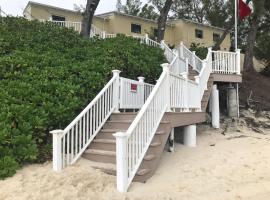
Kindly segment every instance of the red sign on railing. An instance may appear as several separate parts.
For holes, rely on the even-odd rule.
[[[137,92],[137,84],[131,84],[131,92]]]

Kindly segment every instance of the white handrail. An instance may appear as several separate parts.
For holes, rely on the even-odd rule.
[[[55,171],[59,171],[68,165],[73,164],[82,154],[89,145],[105,123],[113,111],[118,109],[119,80],[119,75],[120,71],[114,69],[112,78],[100,92],[82,112],[63,130],[55,130],[50,132],[53,134],[53,168]]]
[[[214,73],[231,74],[240,74],[240,50],[237,50],[237,52],[230,52],[216,51],[212,51],[213,56],[214,60],[212,63],[212,70]]]
[[[170,102],[169,101],[169,71],[168,64],[163,64],[163,72],[158,80],[146,102],[143,106],[130,126],[126,132],[127,133],[123,133],[119,132],[113,135],[116,137],[117,172],[117,187],[120,192],[126,192],[136,173],[148,149],[158,127],[164,114],[169,107]]]
[[[200,73],[201,69],[202,69],[203,61],[197,56],[195,52],[191,52],[183,43],[184,42],[181,42],[179,48],[179,53],[180,57],[184,59],[187,58],[189,59],[189,65],[193,67],[193,69]]]

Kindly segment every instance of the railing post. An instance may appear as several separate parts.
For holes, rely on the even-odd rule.
[[[164,46],[165,41],[163,39],[160,43],[161,49],[162,49],[166,48]]]
[[[183,43],[181,40],[179,50],[179,54],[180,58],[182,58],[183,60],[184,56],[183,47]]]
[[[148,46],[149,44],[149,35],[147,34],[145,34],[145,41]]]
[[[171,99],[170,98],[171,94],[170,93],[170,74],[169,65],[168,63],[164,63],[162,64],[161,65],[162,69],[163,67],[163,72],[166,72],[166,94],[163,94],[166,96],[167,102],[167,112],[171,112],[171,108],[170,103]]]
[[[104,31],[102,31],[102,37],[101,35],[102,39],[106,39],[106,32]]]
[[[113,135],[116,139],[116,164],[117,182],[117,190],[120,192],[125,192],[127,191],[128,183],[128,179],[127,152],[127,134],[122,132],[118,132]]]
[[[210,70],[211,73],[212,71],[212,66],[213,68],[212,63],[212,47],[210,47],[208,48],[209,60],[207,61],[208,63],[206,64],[211,66],[208,66]]]
[[[62,151],[61,137],[63,133],[63,130],[54,130],[49,132],[53,135],[53,170],[56,171],[61,171],[62,169],[62,154],[61,149]]]
[[[142,83],[142,93],[143,93],[142,97],[142,101],[144,104],[145,91],[144,82],[145,78],[143,77],[138,77],[139,82]],[[143,106],[143,105],[142,104],[142,106]]]
[[[116,83],[113,90],[115,91],[113,95],[113,104],[115,107],[114,113],[115,111],[115,113],[119,113],[120,112],[119,109],[119,103],[120,87],[120,72],[122,71],[116,70],[112,70],[114,78],[115,76],[116,78]]]
[[[189,98],[188,91],[188,73],[183,73],[183,78],[185,79],[184,90],[184,96],[183,94],[184,98],[184,111],[187,112],[189,111],[188,102],[188,96]]]
[[[195,59],[196,55],[196,51],[192,51],[193,55],[192,57],[192,61],[190,62],[192,62],[192,66],[195,71],[196,67],[196,63]]]
[[[241,49],[237,49],[236,52],[236,62],[237,74],[241,74],[241,65],[240,67],[241,63],[240,58]]]
[[[189,74],[189,59],[187,58],[186,57],[185,62],[186,73]]]

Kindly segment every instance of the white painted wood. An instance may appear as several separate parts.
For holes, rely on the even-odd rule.
[[[56,171],[61,171],[62,169],[62,146],[61,141],[62,137],[61,137],[63,133],[63,130],[55,130],[50,132],[53,136],[53,170]]]
[[[213,85],[211,97],[211,103],[212,109],[211,107],[212,115],[212,126],[217,129],[220,128],[220,119],[219,102],[219,92],[217,88],[217,85]]]
[[[184,127],[183,144],[189,147],[196,147],[196,125],[188,125],[190,126],[186,126]]]

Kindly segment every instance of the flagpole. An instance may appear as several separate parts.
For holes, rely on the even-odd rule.
[[[237,40],[238,32],[237,28],[238,24],[237,26],[238,22],[238,5],[237,1],[239,0],[235,0],[235,53],[237,51],[238,47],[238,40],[237,42],[238,38]]]

